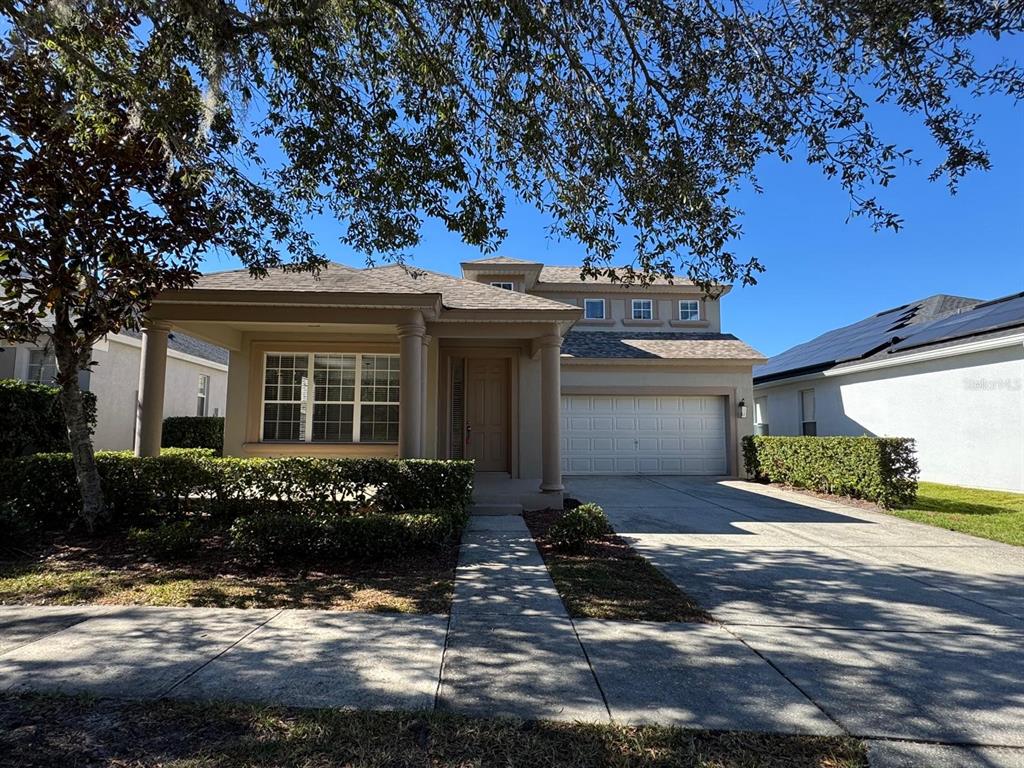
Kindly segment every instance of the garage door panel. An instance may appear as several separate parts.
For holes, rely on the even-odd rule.
[[[725,428],[725,397],[653,396],[564,396],[562,421],[563,471],[570,474],[725,474],[727,470]]]

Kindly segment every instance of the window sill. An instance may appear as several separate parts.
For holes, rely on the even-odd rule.
[[[684,328],[690,327],[695,328],[705,328],[709,326],[709,322],[706,320],[672,320],[668,322],[670,326]]]
[[[246,456],[265,457],[288,456],[319,456],[328,457],[333,456],[346,457],[398,457],[398,443],[330,443],[278,442],[268,441],[266,442],[250,442],[242,444],[242,453]]]
[[[576,326],[602,326],[600,327],[614,326],[617,321],[613,319],[582,319],[576,322]]]
[[[622,324],[628,326],[661,326],[664,324],[662,320],[658,319],[623,319]]]

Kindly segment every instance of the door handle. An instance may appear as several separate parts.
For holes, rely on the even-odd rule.
[[[468,444],[471,442],[472,430],[471,424],[466,423],[466,443]]]

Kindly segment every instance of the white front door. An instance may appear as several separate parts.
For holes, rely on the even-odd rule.
[[[563,473],[571,475],[631,474],[725,475],[728,470],[724,396],[567,395],[562,398],[561,428]]]

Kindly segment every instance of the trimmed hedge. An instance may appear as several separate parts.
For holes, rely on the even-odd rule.
[[[466,522],[467,513],[461,509],[415,510],[391,514],[377,512],[366,514],[310,514],[297,507],[291,510],[270,510],[237,519],[230,531],[232,549],[243,559],[254,562],[354,560],[392,557],[439,547],[452,538]]]
[[[420,509],[465,509],[471,498],[474,463],[468,461],[320,458],[245,459],[215,457],[210,449],[165,449],[158,458],[138,458],[127,452],[98,452],[96,457],[113,526],[126,526],[178,517],[194,509],[229,518],[275,509],[293,511],[298,505],[306,512],[324,514],[385,512],[392,513]],[[20,514],[31,516],[43,528],[68,527],[76,522],[80,499],[70,454],[39,454],[0,461],[0,504],[16,503]]]
[[[59,391],[57,387],[29,383],[14,379],[0,380],[0,459],[21,456],[41,452],[64,451],[68,450],[66,423],[59,400]],[[94,428],[96,419],[96,398],[92,392],[83,392],[83,403],[90,429]]]
[[[224,417],[210,417],[188,416],[186,417],[168,417],[163,420],[161,445],[165,448],[173,447],[182,448],[205,448],[213,450],[218,456],[223,453],[223,439]]]
[[[886,508],[908,505],[916,498],[918,470],[914,440],[909,438],[744,436],[743,451],[747,472],[756,479],[873,501]]]

